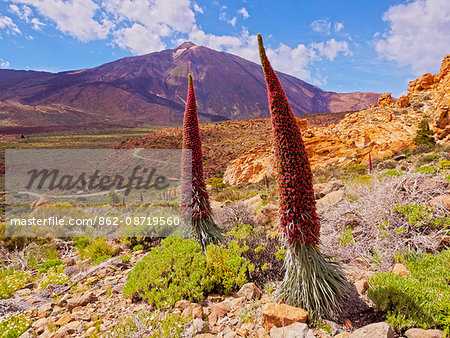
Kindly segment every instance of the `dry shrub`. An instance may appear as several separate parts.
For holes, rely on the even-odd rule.
[[[248,207],[248,204],[243,201],[236,202],[231,202],[221,208],[217,208],[213,210],[214,216],[215,221],[224,232],[227,232],[233,229],[236,225],[241,224],[248,224],[254,227],[257,225],[255,217],[255,212]]]
[[[447,230],[443,227],[433,227],[425,221],[419,224],[413,225],[399,212],[394,207],[412,204],[429,208],[428,201],[433,197],[444,194],[448,183],[437,177],[430,177],[425,175],[409,173],[398,177],[379,177],[366,184],[356,184],[347,186],[347,197],[337,205],[324,210],[321,214],[321,240],[325,251],[335,256],[337,260],[347,263],[358,257],[367,261],[376,270],[386,270],[391,267],[395,254],[412,250],[420,250],[428,252],[436,250],[444,234]],[[448,220],[448,212],[441,206],[435,206],[430,213],[434,219],[439,218]]]

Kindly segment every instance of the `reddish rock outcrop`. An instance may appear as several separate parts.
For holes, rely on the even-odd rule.
[[[396,103],[398,107],[403,108],[405,108],[409,106],[410,105],[409,98],[407,95],[403,95],[398,99]]]
[[[395,102],[392,97],[391,94],[392,93],[383,93],[380,97],[378,101],[378,106],[382,107],[385,106],[390,106],[394,104]]]

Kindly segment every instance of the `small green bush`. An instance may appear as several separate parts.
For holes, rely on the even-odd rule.
[[[373,176],[367,175],[356,175],[352,180],[353,183],[358,183],[367,184],[371,182],[373,178]]]
[[[342,247],[345,247],[346,244],[351,244],[355,242],[354,238],[352,234],[353,228],[351,227],[347,227],[342,233],[339,239],[339,242]]]
[[[435,174],[439,172],[439,168],[435,166],[423,166],[418,168],[414,171],[417,173],[426,174]]]
[[[384,177],[398,177],[404,174],[404,171],[401,170],[391,169],[387,171],[381,176]]]
[[[344,179],[351,179],[355,177],[356,176],[360,176],[367,175],[368,171],[368,167],[364,164],[360,163],[354,163],[341,170],[341,178]]]
[[[226,240],[230,242],[236,241],[241,249],[241,256],[251,262],[249,266],[249,280],[253,282],[260,287],[263,287],[265,283],[269,281],[282,279],[284,274],[283,263],[285,252],[284,248],[281,250],[276,246],[280,244],[279,236],[281,235],[278,230],[272,231],[270,227],[264,226],[259,226],[255,227],[249,224],[238,224],[232,230],[225,234]]]
[[[61,266],[58,266],[60,267],[50,269],[42,279],[40,285],[40,289],[43,290],[49,285],[51,284],[58,285],[62,285],[69,284],[70,280],[68,276],[62,272]]]
[[[118,258],[120,259],[124,262],[129,262],[131,259],[131,255],[129,254],[124,254]]]
[[[416,146],[421,146],[423,145],[428,146],[432,146],[434,147],[436,143],[433,137],[434,133],[430,128],[427,120],[422,120],[419,124],[416,137],[414,138],[414,142]]]
[[[224,248],[217,245],[211,245],[207,247],[206,253],[207,265],[213,284],[221,289],[220,291],[227,295],[247,282],[247,271],[251,271],[255,268],[250,262],[241,255],[248,248],[241,248],[238,244],[238,242],[234,240],[228,244],[228,248]]]
[[[439,164],[438,167],[441,169],[446,170],[450,170],[450,161],[446,160],[442,160]]]
[[[369,280],[370,287],[368,291],[368,296],[381,310],[386,312],[388,322],[398,330],[402,330],[411,327],[418,327],[426,329],[433,328],[440,328],[448,331],[450,324],[450,250],[445,250],[437,255],[409,253],[403,256],[404,260],[410,273],[406,278],[392,273],[381,273],[374,276]]]
[[[28,316],[22,313],[16,313],[14,314],[8,314],[4,316],[0,319],[0,337],[11,338],[19,337],[29,328],[31,324]]]
[[[145,337],[155,338],[164,337],[181,337],[185,326],[189,320],[185,317],[179,314],[173,313],[166,313],[164,314],[156,312],[140,312],[142,313],[135,314],[129,317],[124,321],[115,326],[113,330],[106,335],[109,337],[128,337],[130,338],[135,337],[140,333],[145,333]]]
[[[0,271],[0,299],[5,299],[10,298],[12,294],[16,291],[21,289],[31,281],[31,276],[29,272],[19,271],[10,269],[6,270]]]
[[[137,244],[139,245],[135,245],[133,248],[133,252],[134,251],[144,250],[142,249],[144,248],[142,244]]]
[[[101,256],[95,259],[92,263],[93,265],[97,265],[101,263],[103,261],[112,257],[111,255],[105,255]]]
[[[120,197],[116,194],[114,190],[110,190],[107,197],[107,202],[109,205],[113,205],[121,203]]]
[[[64,265],[64,262],[60,259],[53,259],[55,260],[51,260],[40,263],[37,267],[37,271],[40,273],[46,273],[50,269],[55,267],[59,265]]]
[[[108,243],[106,239],[101,237],[97,237],[99,238],[94,238],[90,239],[80,238],[76,240],[75,244],[79,251],[80,255],[83,259],[90,258],[94,261],[102,257],[108,256],[111,257],[117,253],[117,249],[112,248]]]
[[[242,250],[236,243],[231,243],[227,248],[215,245],[209,246],[206,250],[206,255],[202,253],[200,245],[195,240],[170,237],[161,242],[160,246],[153,248],[135,267],[131,272],[124,288],[124,297],[137,296],[160,308],[174,305],[176,301],[183,299],[201,302],[206,294],[214,290],[218,290],[228,293],[238,288],[247,282],[246,275],[250,265],[244,258],[240,257]]]
[[[394,211],[401,213],[411,226],[416,227],[420,227],[429,226],[433,228],[450,228],[450,217],[436,216],[434,209],[424,206],[411,203],[405,205],[394,207]]]
[[[435,161],[440,158],[440,155],[435,153],[431,153],[433,154],[427,154],[421,157],[419,160],[420,163],[430,163]]]

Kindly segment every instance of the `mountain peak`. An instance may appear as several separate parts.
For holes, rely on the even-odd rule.
[[[189,41],[187,41],[183,43],[182,44],[175,48],[175,50],[178,49],[188,49],[192,47],[196,46],[193,42]]]

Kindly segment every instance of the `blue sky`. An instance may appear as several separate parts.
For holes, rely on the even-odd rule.
[[[175,47],[186,40],[218,50],[230,52],[258,63],[256,33],[262,33],[269,56],[274,67],[327,90],[340,92],[363,91],[391,92],[397,97],[406,92],[408,81],[426,72],[437,73],[444,55],[450,54],[450,0],[377,1],[345,0],[220,1],[186,0],[1,0],[0,5],[0,68],[57,71],[88,68],[127,56],[138,55]]]

